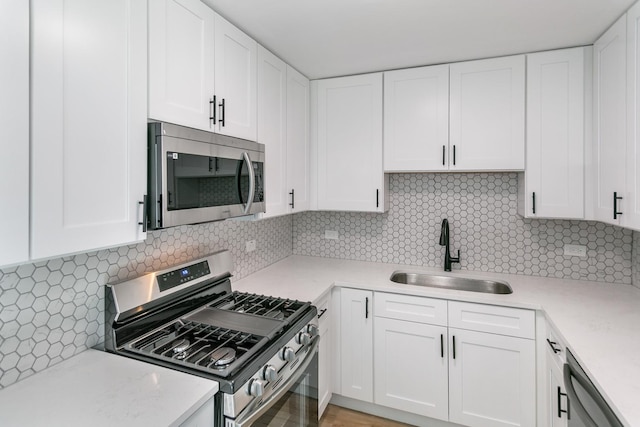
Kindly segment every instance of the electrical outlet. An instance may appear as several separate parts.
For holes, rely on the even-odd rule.
[[[337,240],[338,238],[338,232],[333,230],[325,230],[325,233],[324,238],[327,239]]]
[[[582,245],[570,245],[568,244],[564,246],[564,254],[565,256],[569,256],[586,257],[586,246]]]
[[[251,240],[246,242],[246,252],[252,252],[256,250],[256,240]]]

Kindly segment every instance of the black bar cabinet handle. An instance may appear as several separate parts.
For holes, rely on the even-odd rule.
[[[380,207],[379,206],[379,189],[376,189],[376,208]]]
[[[223,98],[220,104],[221,110],[221,115],[219,121],[222,127],[226,126],[225,125],[225,118],[226,114],[225,109],[225,99]]]
[[[455,336],[453,336],[452,339],[452,353],[453,359],[456,359],[456,351],[455,340]]]
[[[294,189],[292,189],[290,193],[289,191],[289,195],[291,196],[291,203],[288,205],[290,205],[292,209],[294,209],[295,203]]]
[[[456,163],[456,147],[457,146],[453,145],[453,164],[455,167]]]
[[[558,343],[551,341],[551,340],[547,338],[547,341],[549,345],[555,354],[562,352],[560,351],[562,350],[557,348],[554,346]]]
[[[142,205],[142,221],[137,224],[142,226],[142,232],[145,233],[147,232],[147,223],[148,219],[147,212],[147,208],[148,196],[145,194],[143,197],[143,201],[138,201],[139,205]]]
[[[319,319],[326,313],[328,309],[327,310],[326,308],[321,310],[317,317]]]
[[[567,409],[565,410],[564,411],[561,407],[561,397],[563,396],[568,397],[566,393],[562,393],[561,391],[561,387],[559,385],[557,388],[557,402],[558,410],[557,417],[560,418],[562,417],[562,413],[566,413],[567,415],[567,419],[570,419],[569,406],[569,401],[567,397]]]
[[[444,167],[445,163],[445,145],[443,145],[442,148],[442,164]]]
[[[210,101],[210,113],[211,111],[210,119],[213,123],[211,124],[215,125],[216,123],[216,95],[214,95],[212,99]]]
[[[368,306],[369,302],[369,298],[367,296],[365,299],[365,319],[368,319],[369,310]]]
[[[622,212],[618,212],[618,200],[622,200],[623,199],[621,196],[617,196],[617,194],[619,193],[615,192],[613,194],[613,219],[615,220],[620,215],[622,215]]]
[[[444,338],[443,334],[441,334],[441,338],[440,342],[441,346],[441,358],[444,358]]]
[[[535,214],[536,214],[536,195],[534,191],[532,194],[532,203],[533,201],[532,209],[532,213]]]

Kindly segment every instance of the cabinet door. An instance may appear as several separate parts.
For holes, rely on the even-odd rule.
[[[449,123],[449,64],[440,66],[424,67],[393,71],[384,73],[384,168],[385,172],[396,171],[439,171],[448,169]]]
[[[332,364],[333,350],[331,328],[331,312],[329,302],[331,297],[327,297],[325,300],[317,305],[319,320],[319,331],[321,339],[319,348],[318,373],[319,377],[318,382],[318,418],[320,418],[329,403],[332,396]]]
[[[151,119],[168,122],[205,130],[211,130],[212,123],[210,119],[214,108],[210,103],[214,95],[214,37],[215,13],[199,0],[154,0],[149,3],[148,23],[149,27],[149,44],[148,49],[149,71],[148,79],[149,93],[148,115]]]
[[[287,155],[287,192],[293,192],[290,196],[289,202],[293,203],[293,207],[287,203],[290,212],[299,212],[308,210],[310,206],[310,173],[309,116],[310,88],[308,79],[291,67],[287,65],[287,121],[286,125]]]
[[[86,1],[34,0],[32,6],[32,252],[32,258],[41,258],[126,244],[144,239],[145,235],[139,225],[143,215],[141,202],[146,189],[146,102],[147,2],[143,0]],[[76,43],[81,38],[92,43]]]
[[[627,13],[627,90],[627,128],[626,175],[626,194],[627,200],[623,204],[625,212],[622,219],[624,226],[635,229],[640,231],[640,133],[638,129],[640,122],[640,108],[638,104],[640,97],[640,3],[634,5]]]
[[[3,207],[0,211],[0,234],[2,238],[0,245],[0,266],[26,261],[29,257],[29,2],[22,0],[9,0],[0,2],[0,51],[4,64],[0,69],[0,126],[3,131],[3,136],[0,140],[0,149],[3,154],[0,158],[0,193],[4,198]]]
[[[216,13],[215,18],[215,85],[219,114],[216,131],[223,134],[255,141],[257,136],[257,43],[244,33]]]
[[[447,327],[437,326],[380,317],[376,317],[374,337],[375,383],[375,403],[413,413],[443,420],[448,420],[448,357],[445,348],[447,341]]]
[[[550,427],[566,427],[568,423],[568,416],[570,416],[570,411],[568,398],[564,387],[564,383],[562,373],[555,363],[547,357],[547,383],[548,387],[547,394],[549,411],[547,420]]]
[[[261,46],[258,46],[258,88],[259,92],[258,125],[258,142],[265,144],[265,174],[266,208],[265,217],[280,215],[287,213],[289,201],[288,197],[286,169],[287,165],[286,134],[286,91],[287,65],[281,60]]]
[[[340,337],[341,379],[341,395],[368,402],[373,402],[373,323],[371,309],[373,292],[354,289],[342,288],[340,303]]]
[[[451,148],[450,169],[455,170],[524,170],[525,70],[525,56],[516,56],[457,63],[450,65],[450,144]]]
[[[377,212],[385,210],[381,199],[384,195],[384,182],[382,158],[382,73],[377,73],[317,81],[317,131],[318,209],[323,210],[356,211],[368,211]]]
[[[608,223],[619,224],[623,215],[614,215],[614,192],[623,199],[617,201],[618,212],[628,212],[628,201],[625,196],[626,114],[626,17],[622,16],[594,45],[594,149],[593,160],[595,164],[596,176],[595,202],[594,211],[595,219]]]
[[[449,386],[450,422],[481,427],[512,426],[534,427],[536,422],[535,355],[535,341],[527,339],[449,328],[450,341]]]
[[[584,48],[575,48],[527,55],[527,118],[526,193],[523,197],[525,205],[523,214],[527,217],[554,218],[584,218],[584,120],[585,113],[584,94]]]

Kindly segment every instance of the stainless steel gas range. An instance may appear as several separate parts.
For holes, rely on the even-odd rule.
[[[220,383],[220,391],[215,398],[215,426],[233,427],[262,426],[317,426],[318,340],[317,309],[306,302],[231,291],[232,260],[228,251],[222,251],[198,260],[108,286],[106,297],[105,347],[107,351],[215,380]]]

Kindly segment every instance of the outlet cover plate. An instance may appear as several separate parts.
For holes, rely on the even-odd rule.
[[[337,240],[339,236],[338,235],[338,231],[330,230],[325,230],[325,236],[324,234],[325,239],[328,239]]]
[[[564,245],[564,254],[565,256],[569,256],[586,257],[586,246],[582,245],[574,245],[566,244],[568,245]]]
[[[256,250],[256,240],[250,240],[246,242],[246,252],[252,252]]]

